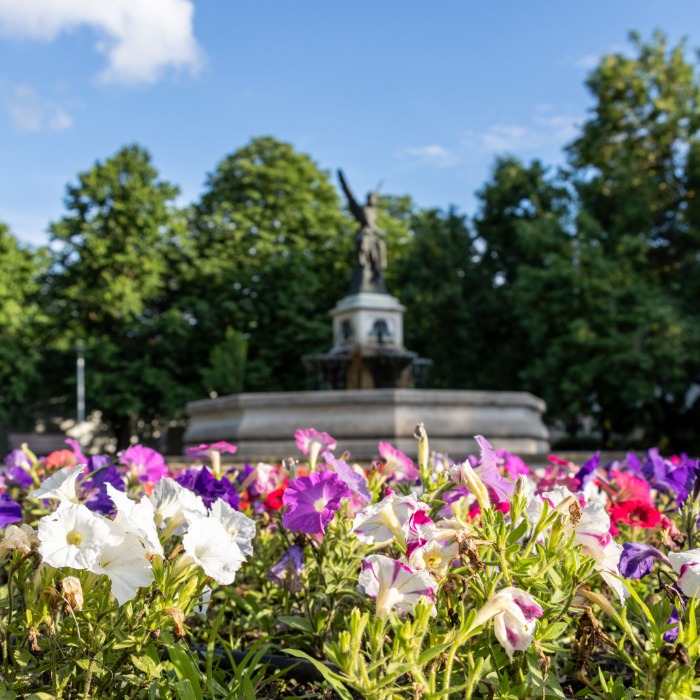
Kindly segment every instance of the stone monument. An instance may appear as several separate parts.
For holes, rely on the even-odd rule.
[[[542,421],[544,401],[526,392],[505,392],[425,389],[425,375],[430,362],[403,347],[403,305],[386,291],[385,274],[387,255],[384,233],[377,226],[376,192],[370,192],[365,205],[359,205],[340,170],[340,183],[358,227],[354,236],[355,256],[349,292],[332,310],[333,346],[328,353],[304,356],[303,361],[316,374],[318,391],[237,394],[192,402],[185,408],[191,419],[183,438],[186,446],[225,440],[238,445],[237,458],[245,460],[278,460],[298,453],[293,440],[295,429],[312,427],[331,434],[338,442],[339,451],[349,450],[355,460],[376,459],[379,441],[386,441],[413,456],[417,445],[413,435],[417,422],[425,423],[432,449],[449,454],[456,461],[479,451],[473,436],[483,434],[497,447],[525,455],[540,455],[549,449],[548,432]]]
[[[328,353],[303,356],[303,361],[317,376],[317,389],[330,390],[396,388],[406,388],[412,385],[424,387],[431,362],[406,349],[403,343],[403,316],[405,309],[398,299],[387,293],[384,272],[387,266],[387,253],[384,232],[377,226],[377,191],[368,192],[365,206],[358,203],[343,174],[342,170],[338,170],[339,181],[348,201],[348,207],[358,225],[354,238],[355,246],[355,258],[348,295],[341,300],[331,312],[333,320],[333,347]]]

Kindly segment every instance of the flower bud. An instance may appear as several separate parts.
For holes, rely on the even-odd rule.
[[[419,468],[424,471],[427,468],[429,456],[429,446],[427,433],[423,423],[418,423],[414,431],[414,436],[418,441],[418,456]]]

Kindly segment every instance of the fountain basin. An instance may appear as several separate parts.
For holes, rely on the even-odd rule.
[[[417,389],[369,389],[363,390],[245,393],[191,402],[185,407],[190,419],[183,441],[187,446],[224,440],[238,445],[237,459],[249,461],[275,460],[300,454],[294,443],[294,431],[299,428],[313,428],[331,434],[338,442],[337,454],[349,449],[354,460],[371,460],[378,457],[378,441],[387,441],[411,456],[415,456],[417,443],[412,434],[418,422],[425,423],[431,450],[447,453],[455,462],[479,451],[473,436],[484,435],[495,447],[523,455],[542,454],[549,450],[549,434],[541,418],[546,408],[542,400],[526,392],[505,392]]]

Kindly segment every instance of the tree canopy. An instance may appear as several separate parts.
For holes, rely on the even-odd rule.
[[[556,171],[538,159],[526,164],[507,154],[497,157],[490,177],[477,194],[478,208],[472,219],[454,209],[420,209],[408,195],[379,197],[379,227],[386,232],[389,255],[387,290],[406,304],[405,345],[433,361],[432,378],[435,387],[497,390],[526,389],[546,398],[549,418],[573,432],[582,417],[593,416],[607,445],[636,436],[685,449],[699,444],[692,429],[700,416],[700,404],[688,389],[700,380],[698,296],[700,292],[700,75],[683,42],[671,47],[659,32],[648,42],[632,34],[633,55],[604,56],[586,81],[594,105],[567,151],[567,165]],[[89,408],[99,408],[124,443],[135,430],[182,418],[185,401],[219,393],[310,388],[301,356],[329,350],[332,341],[329,311],[349,291],[355,223],[349,218],[329,173],[291,145],[265,135],[226,155],[208,176],[200,199],[182,210],[175,206],[178,187],[160,178],[146,149],[135,144],[92,166],[67,187],[64,215],[51,226],[51,250],[30,250],[0,224],[0,424],[28,424],[38,401],[50,401],[51,411],[73,413],[75,345],[86,343]]]

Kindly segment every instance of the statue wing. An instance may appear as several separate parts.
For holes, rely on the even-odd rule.
[[[344,177],[342,170],[338,168],[338,176],[344,193],[347,199],[350,210],[356,220],[362,225],[366,225],[366,219],[363,208],[358,204],[351,190]]]

